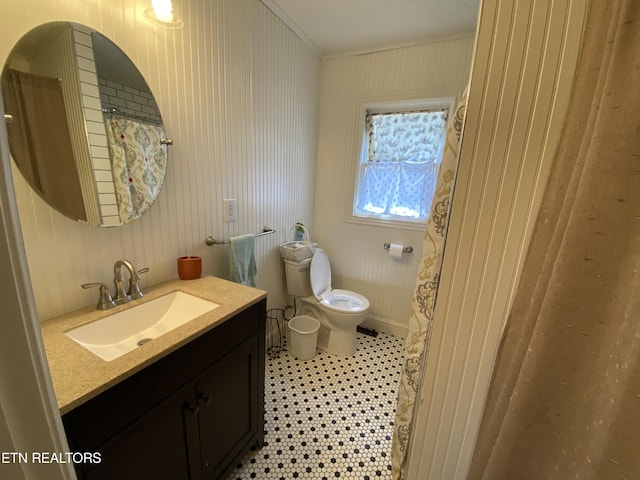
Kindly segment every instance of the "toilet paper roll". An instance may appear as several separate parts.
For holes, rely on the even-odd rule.
[[[402,244],[395,244],[391,243],[389,247],[389,256],[393,258],[402,258],[403,251],[404,247]]]

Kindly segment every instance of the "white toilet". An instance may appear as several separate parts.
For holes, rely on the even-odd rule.
[[[285,269],[288,292],[292,296],[300,299],[302,303],[299,314],[308,315],[319,320],[321,326],[318,335],[318,347],[326,352],[337,355],[350,356],[356,352],[358,344],[356,327],[366,319],[369,308],[369,300],[358,293],[347,290],[331,289],[331,272],[328,257],[323,250],[317,249],[312,258],[300,261],[296,261],[285,259]]]

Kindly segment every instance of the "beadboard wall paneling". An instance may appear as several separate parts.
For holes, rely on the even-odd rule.
[[[462,93],[468,81],[474,41],[474,36],[449,40],[368,54],[328,58],[323,61],[319,131],[318,162],[315,204],[315,228],[313,236],[328,253],[332,269],[334,287],[354,290],[366,296],[371,304],[371,316],[365,324],[398,335],[406,334],[411,301],[425,231],[357,224],[347,221],[351,208],[362,135],[359,116],[363,104],[415,99],[455,97]],[[414,246],[414,252],[399,259],[390,258],[382,246],[388,242]]]
[[[484,0],[482,9],[455,194],[452,202],[449,228],[430,342],[425,363],[418,408],[414,420],[414,436],[410,446],[407,478],[462,480],[467,477],[495,359],[534,226],[568,107],[587,5],[587,0],[525,0],[518,2],[507,0]]]
[[[165,30],[149,24],[142,16],[149,2],[125,0],[102,2],[36,0],[28,2],[8,0],[0,24],[0,58],[6,58],[12,45],[31,28],[50,21],[64,19],[89,26],[110,38],[133,60],[146,79],[162,113],[168,137],[175,141],[170,149],[166,182],[157,202],[144,217],[130,225],[114,228],[96,228],[78,224],[53,211],[28,187],[17,170],[13,169],[24,241],[38,311],[42,321],[97,301],[97,292],[81,290],[81,282],[112,282],[114,260],[127,257],[138,268],[151,268],[143,277],[144,287],[177,277],[176,258],[183,255],[201,255],[205,274],[228,276],[228,246],[206,247],[204,241],[209,233],[220,239],[260,230],[267,225],[278,233],[256,239],[257,286],[268,291],[270,306],[280,306],[288,300],[277,246],[286,239],[287,230],[297,221],[312,223],[320,59],[258,0],[173,1],[184,20],[183,30]],[[238,199],[238,222],[225,223],[223,216],[223,198]]]
[[[262,258],[265,285],[273,282],[285,286],[284,295],[278,305],[282,305],[289,300],[286,290],[283,265],[277,246],[292,238],[291,227],[299,220],[312,229],[314,225],[313,210],[315,183],[318,117],[318,102],[320,83],[321,62],[304,42],[292,43],[290,39],[291,33],[272,12],[260,2],[258,8],[270,13],[256,16],[255,31],[258,38],[266,37],[271,32],[272,43],[257,41],[254,58],[255,76],[260,79],[260,83],[256,82],[254,92],[259,101],[254,101],[255,139],[257,164],[255,173],[268,187],[256,192],[257,213],[264,224],[279,230],[276,235],[262,238],[258,242],[265,252]],[[295,109],[286,106],[290,104],[300,106]],[[291,65],[301,65],[292,71]]]

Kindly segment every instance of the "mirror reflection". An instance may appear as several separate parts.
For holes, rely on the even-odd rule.
[[[2,91],[6,115],[12,116],[7,125],[11,154],[19,170],[34,190],[53,208],[72,219],[95,226],[115,226],[127,224],[142,216],[153,204],[163,186],[166,169],[168,141],[165,136],[161,115],[149,87],[131,60],[112,41],[85,26],[63,22],[56,22],[43,25],[27,33],[12,50],[2,73]]]

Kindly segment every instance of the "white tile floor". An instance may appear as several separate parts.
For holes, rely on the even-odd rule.
[[[265,382],[265,446],[260,450],[250,451],[231,474],[229,480],[259,479],[263,480],[278,479],[286,480],[298,478],[306,480],[340,479],[391,479],[391,444],[404,340],[381,333],[376,338],[359,333],[359,349],[353,357],[340,357],[321,352],[309,361],[299,361],[289,355],[285,348],[276,358],[267,358]]]

